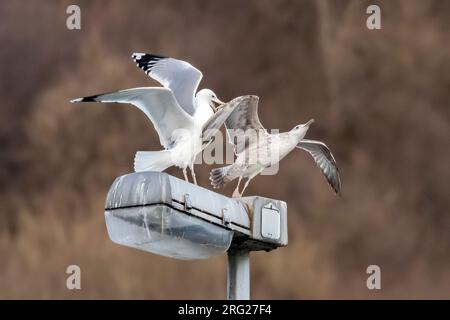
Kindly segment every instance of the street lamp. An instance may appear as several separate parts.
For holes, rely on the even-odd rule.
[[[198,259],[205,259],[228,252],[228,274],[227,279],[228,299],[250,299],[250,281],[249,252],[263,250],[268,251],[287,245],[287,208],[285,202],[261,197],[230,198],[179,179],[163,172],[140,172],[125,175],[117,178],[112,185],[107,196],[105,211],[105,219],[110,239],[116,243],[168,257],[187,260]]]

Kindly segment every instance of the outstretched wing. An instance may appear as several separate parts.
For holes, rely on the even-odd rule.
[[[161,145],[168,148],[172,142],[171,138],[173,132],[177,129],[183,128],[190,129],[194,124],[192,117],[183,110],[177,102],[171,90],[164,88],[159,88],[146,87],[142,88],[137,88],[122,90],[115,92],[96,95],[71,100],[72,103],[83,102],[123,103],[129,103],[137,107],[146,114],[146,115],[152,122],[159,136]]]
[[[255,143],[261,134],[265,135],[267,134],[266,130],[261,123],[258,116],[258,107],[259,97],[254,95],[249,95],[237,106],[225,122],[229,143],[234,144],[235,146],[235,153],[238,154],[240,153],[251,144]]]
[[[338,195],[341,195],[341,182],[338,168],[335,160],[331,152],[327,146],[323,143],[319,141],[303,139],[297,146],[297,147],[306,151],[311,155],[319,168],[326,178],[328,182],[332,187]]]
[[[198,86],[202,78],[202,73],[197,69],[187,62],[171,58],[151,54],[139,53],[133,53],[132,57],[137,66],[143,70],[149,76],[162,84],[166,88],[171,89],[180,106],[191,115],[193,115],[195,110],[194,99]]]
[[[258,115],[258,107],[259,97],[254,95],[245,96],[245,103],[240,103],[237,107],[227,119],[225,123],[228,129],[240,129],[244,131],[250,129],[259,130],[264,128],[260,122]]]
[[[203,134],[203,142],[206,143],[210,141],[211,139],[217,132],[224,123],[230,116],[237,107],[248,104],[253,98],[255,96],[242,96],[234,99],[225,104],[216,112],[210,118],[204,125],[202,130]]]

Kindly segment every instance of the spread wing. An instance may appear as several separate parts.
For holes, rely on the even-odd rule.
[[[146,114],[153,124],[159,136],[161,145],[168,148],[172,142],[171,138],[173,133],[176,129],[183,128],[190,129],[194,124],[192,117],[183,110],[177,102],[171,90],[164,88],[159,88],[145,87],[143,88],[137,88],[122,90],[115,92],[96,95],[71,100],[72,103],[83,102],[123,103],[129,103],[137,107]]]
[[[166,88],[170,89],[173,93],[180,106],[189,114],[193,116],[195,109],[194,100],[197,89],[202,77],[202,73],[197,69],[187,62],[171,58],[151,54],[139,53],[133,53],[132,57],[137,66],[143,70],[149,76],[162,84]]]
[[[235,153],[238,154],[240,153],[251,144],[255,142],[261,134],[265,135],[267,134],[266,130],[261,123],[258,116],[258,108],[259,96],[250,95],[237,106],[225,122],[225,125],[227,129],[228,142],[235,145]]]
[[[230,116],[236,108],[238,108],[243,105],[247,105],[253,98],[253,96],[242,96],[234,99],[225,104],[216,112],[214,114],[203,126],[203,142],[208,143],[211,139],[217,132],[224,123]]]
[[[297,146],[297,147],[306,151],[311,155],[319,168],[326,178],[328,182],[332,187],[338,195],[341,195],[341,182],[338,168],[335,160],[331,152],[327,146],[323,143],[319,141],[303,139]]]
[[[260,122],[258,115],[258,108],[259,96],[250,95],[246,96],[245,103],[240,103],[237,107],[228,118],[225,123],[228,129],[240,129],[244,131],[248,129],[252,129],[259,130],[264,128]]]

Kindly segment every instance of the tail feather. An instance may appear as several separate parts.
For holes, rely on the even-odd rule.
[[[135,172],[150,171],[163,171],[169,167],[173,165],[171,158],[170,150],[164,150],[162,151],[138,151],[135,156],[134,163],[134,168]]]
[[[210,180],[212,185],[214,189],[220,188],[230,181],[234,179],[228,175],[230,169],[233,166],[229,165],[228,166],[212,169],[210,172]]]

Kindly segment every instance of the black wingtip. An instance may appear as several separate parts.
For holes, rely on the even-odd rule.
[[[96,100],[95,98],[99,96],[96,95],[94,96],[84,97],[82,101],[83,102],[95,102]]]
[[[88,102],[94,102],[98,101],[95,99],[100,95],[92,95],[94,96],[90,96],[79,98],[74,99],[70,100],[71,103]]]
[[[133,61],[137,64],[137,66],[143,70],[144,70],[144,72],[148,74],[151,70],[155,63],[157,63],[159,60],[167,58],[167,57],[159,55],[154,54],[140,53],[133,53],[132,56]]]
[[[133,61],[134,60],[157,60],[167,58],[167,57],[160,55],[149,53],[138,53],[136,52],[132,54]]]
[[[341,198],[343,197],[342,194],[342,188],[340,179],[339,178],[339,182],[338,186],[334,187],[333,188],[338,196]]]

